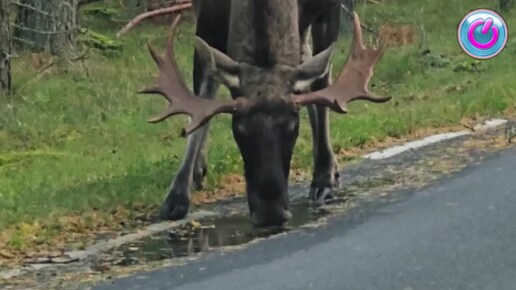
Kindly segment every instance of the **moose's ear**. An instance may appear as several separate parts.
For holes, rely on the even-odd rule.
[[[208,66],[209,70],[213,73],[216,79],[221,82],[225,85],[230,89],[238,89],[240,86],[240,67],[238,63],[222,52],[210,46],[203,40],[199,37],[196,37],[195,43],[195,47],[200,58],[203,63]]]
[[[334,42],[330,47],[307,60],[296,68],[296,76],[294,88],[295,91],[300,92],[304,91],[310,87],[312,83],[329,73],[331,66],[331,61],[334,50],[335,44]]]

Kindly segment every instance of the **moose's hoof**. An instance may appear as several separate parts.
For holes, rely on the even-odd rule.
[[[335,170],[334,173],[326,175],[328,178],[318,178],[313,181],[310,189],[309,196],[310,200],[318,206],[326,204],[326,202],[333,200],[336,196],[335,188],[339,187],[339,178],[340,176],[337,170]]]
[[[318,206],[326,204],[326,202],[333,200],[335,197],[335,191],[333,187],[312,187],[310,191],[310,200],[316,204]]]
[[[189,211],[190,201],[188,196],[182,195],[175,195],[169,194],[169,195],[163,204],[161,208],[161,219],[166,220],[177,220],[185,218]]]

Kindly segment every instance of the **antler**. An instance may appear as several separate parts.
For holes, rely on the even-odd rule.
[[[353,14],[354,34],[352,48],[347,61],[339,77],[335,80],[333,84],[322,90],[294,96],[294,101],[300,105],[317,104],[326,106],[340,113],[347,113],[346,103],[360,99],[378,103],[386,102],[392,97],[378,97],[369,92],[368,88],[368,83],[373,74],[373,68],[383,54],[384,46],[382,42],[379,49],[375,49],[364,47],[361,25],[358,15],[354,12]]]
[[[178,114],[185,114],[191,116],[191,121],[182,131],[183,137],[189,134],[210,120],[214,115],[222,113],[235,113],[243,106],[244,100],[240,99],[230,101],[226,101],[202,98],[195,95],[187,86],[181,73],[179,72],[176,61],[174,47],[174,37],[180,18],[179,14],[174,20],[167,41],[166,50],[163,54],[159,55],[149,42],[148,45],[149,51],[159,69],[159,74],[157,86],[145,89],[139,92],[145,94],[159,94],[165,97],[170,104],[166,111],[150,119],[149,123],[156,123]]]

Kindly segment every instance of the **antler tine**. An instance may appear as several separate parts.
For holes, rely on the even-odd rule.
[[[177,71],[177,66],[175,58],[174,43],[174,38],[181,15],[179,13],[174,19],[170,28],[166,43],[166,47],[164,53],[160,55],[155,49],[152,45],[150,41],[147,42],[148,49],[150,54],[160,70],[160,79],[162,69],[166,69],[167,64],[170,64],[175,71]],[[173,102],[173,99],[164,92],[162,88],[158,85],[159,86],[144,89],[138,92],[144,94],[159,94],[163,96],[171,103]],[[153,121],[159,119],[164,120],[165,118],[154,117],[148,122],[154,123],[160,121]],[[159,116],[164,116],[167,112],[164,113]]]
[[[158,66],[164,61],[163,59],[155,49],[152,45],[150,41],[150,39],[147,43],[148,49],[153,59]]]
[[[162,113],[150,119],[149,122],[154,123],[160,122],[172,116],[180,114],[185,114],[191,116],[191,121],[182,131],[182,136],[186,136],[210,120],[215,115],[221,113],[235,113],[243,104],[242,100],[222,101],[211,99],[207,99],[196,96],[188,87],[177,65],[174,48],[174,40],[180,18],[178,14],[172,23],[166,43],[165,53],[159,55],[150,43],[148,43],[149,52],[159,68],[159,74],[156,86],[142,90],[140,93],[147,94],[159,94],[165,97],[169,103],[168,109]]]
[[[380,45],[377,49],[366,47],[363,42],[363,35],[360,20],[358,14],[354,11],[353,18],[354,33],[351,50],[349,54],[348,59],[341,73],[332,85],[324,89],[309,93],[295,96],[295,101],[301,105],[314,104],[324,105],[339,113],[347,113],[346,103],[357,100],[365,100],[377,103],[382,103],[391,99],[391,97],[376,96],[368,91],[368,84],[373,74],[373,68],[382,56],[385,48],[382,39],[380,39]]]
[[[174,47],[175,33],[176,35],[178,25],[181,18],[181,14],[178,14],[174,19],[169,30],[169,32],[166,43],[166,50],[165,54],[168,59],[175,64],[175,51]]]
[[[363,42],[363,34],[361,25],[359,17],[357,13],[353,11],[353,26],[354,30],[353,39],[353,47],[351,48],[355,49],[358,45],[358,47],[364,50],[365,46]]]
[[[148,41],[147,44],[149,52],[151,55],[156,64],[160,70],[160,75],[161,73],[161,67],[164,65],[165,61],[162,56],[159,55],[159,54],[152,45],[150,41]],[[138,93],[143,94],[159,94],[166,98],[169,102],[170,103],[173,101],[163,90],[159,85],[156,85],[156,86],[140,90]]]
[[[380,59],[384,52],[385,46],[384,47],[383,37],[380,37],[379,45],[376,49],[367,47],[363,42],[363,35],[361,23],[358,14],[354,12],[353,24],[354,30],[352,48],[350,53],[350,57],[356,57],[361,55],[359,54],[364,54],[371,58],[371,65],[375,66],[373,65]]]

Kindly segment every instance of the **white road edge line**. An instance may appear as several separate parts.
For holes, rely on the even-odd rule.
[[[186,219],[173,222],[163,222],[151,225],[135,233],[100,242],[92,246],[85,250],[66,252],[72,259],[82,260],[99,252],[111,249],[124,244],[176,227],[188,223],[193,220],[216,215],[214,212],[200,211],[188,215]],[[405,143],[405,144],[370,153],[362,156],[363,158],[377,160],[389,158],[402,153],[408,150],[412,150],[443,141],[453,139],[461,136],[470,135],[474,133],[494,128],[507,123],[507,119],[492,119],[487,121],[483,124],[479,124],[474,127],[475,132],[463,130],[463,131],[438,134],[426,137],[420,140]],[[5,271],[0,272],[0,279],[7,280],[22,275],[31,271],[49,267],[61,266],[57,264],[35,264]]]
[[[487,121],[483,124],[478,124],[473,128],[475,132],[467,130],[456,132],[443,133],[429,136],[419,140],[408,142],[404,144],[388,148],[370,153],[362,156],[362,157],[366,159],[377,160],[386,159],[397,155],[409,150],[413,150],[419,148],[443,141],[452,139],[482,131],[494,128],[507,123],[509,121],[505,119],[492,119]]]

